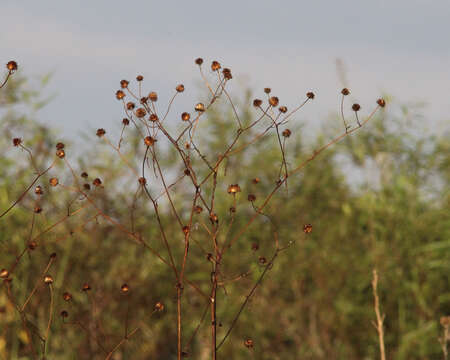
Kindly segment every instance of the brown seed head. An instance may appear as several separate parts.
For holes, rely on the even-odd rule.
[[[13,144],[16,148],[17,147],[22,143],[22,139],[20,138],[14,138],[13,140]]]
[[[124,98],[125,97],[125,93],[121,90],[117,90],[119,91],[116,91],[116,99],[120,100]]]
[[[203,60],[202,58],[201,58],[197,58],[195,61],[196,64],[200,66],[201,64],[202,66]]]
[[[270,97],[269,99],[269,103],[272,107],[276,107],[278,105],[279,101],[278,97],[272,96],[274,97]]]
[[[252,182],[254,184],[258,184],[260,181],[261,180],[257,177],[253,179]]]
[[[218,216],[214,213],[210,213],[210,219],[213,223],[217,223],[218,221]]]
[[[356,112],[360,110],[361,106],[358,104],[356,103],[352,105],[352,110]]]
[[[142,104],[147,104],[148,100],[148,98],[144,96],[145,97],[141,97],[140,102]]]
[[[50,178],[49,182],[51,186],[55,187],[56,186],[57,186],[59,182],[57,178]]]
[[[144,77],[141,75],[137,75],[136,80],[139,82],[143,81]]]
[[[247,339],[244,341],[244,345],[248,348],[250,349],[254,347],[254,343],[252,339]]]
[[[68,312],[66,310],[62,310],[60,314],[62,318],[67,318],[68,316]]]
[[[34,250],[36,249],[38,245],[36,241],[35,240],[31,240],[28,244],[28,249],[30,250]]]
[[[450,316],[443,316],[440,318],[440,322],[441,326],[442,326],[446,329],[450,327]]]
[[[225,79],[227,80],[231,80],[232,78],[231,70],[228,68],[224,68],[222,72]]]
[[[34,208],[34,213],[38,214],[42,212],[43,208],[38,205],[37,204]]]
[[[164,305],[163,303],[158,301],[155,305],[154,307],[155,311],[156,311],[160,312],[164,310]]]
[[[82,291],[87,291],[91,290],[91,288],[89,284],[88,283],[84,283],[82,287]]]
[[[350,92],[348,88],[344,88],[341,90],[341,94],[345,96],[349,95],[350,93]]]
[[[253,102],[253,106],[256,107],[260,107],[262,104],[262,100],[258,99],[254,99]]]
[[[86,182],[83,186],[84,189],[88,191],[91,189],[90,184],[87,183]]]
[[[154,144],[157,140],[151,136],[146,136],[144,139],[144,141],[145,145],[150,146],[154,145]]]
[[[271,90],[271,88],[264,88],[264,92],[267,94],[270,94]]]
[[[253,202],[256,200],[256,196],[253,194],[249,194],[248,197],[248,201]]]
[[[306,95],[308,99],[314,99],[315,95],[313,92],[308,92]]]
[[[382,98],[381,98],[377,100],[377,104],[381,107],[385,107],[386,103],[384,99]]]
[[[312,232],[312,224],[305,224],[303,227],[303,229],[304,233],[308,234]]]
[[[156,102],[158,100],[158,96],[156,92],[150,92],[148,96],[148,97],[152,102]]]
[[[176,91],[180,93],[184,91],[185,89],[184,85],[182,84],[180,84],[176,86]]]
[[[139,184],[141,184],[143,186],[145,185],[147,181],[146,180],[144,177],[140,177],[138,180]]]
[[[101,186],[102,182],[100,178],[95,178],[93,181],[93,185],[97,187],[100,186]]]
[[[56,151],[56,156],[60,158],[61,159],[63,159],[65,156],[65,151],[62,149]]]
[[[18,68],[18,64],[16,63],[17,62],[12,60],[10,61],[6,64],[7,69],[11,72],[13,72],[17,70]]]
[[[191,173],[189,169],[186,168],[184,171],[184,173],[186,176],[190,176],[190,172]]]
[[[251,248],[253,251],[257,251],[259,248],[259,244],[254,242],[253,244],[252,242]]]
[[[182,122],[183,121],[189,121],[190,119],[190,114],[186,112],[183,112],[181,115]]]
[[[130,290],[129,286],[125,283],[121,286],[121,292],[125,294],[129,292]]]
[[[188,225],[184,225],[186,226],[183,226],[182,230],[185,235],[188,235],[190,231],[190,227]]]
[[[205,111],[205,107],[203,103],[197,103],[195,106],[195,110],[198,112],[203,112]]]
[[[128,126],[130,122],[129,123],[129,119],[125,118],[123,118],[122,123],[124,126]]]
[[[61,142],[58,142],[56,145],[56,149],[59,150],[61,150],[65,148],[65,144]]]
[[[203,210],[203,208],[201,206],[197,205],[196,205],[194,209],[195,213],[200,214]]]
[[[212,71],[218,71],[221,67],[220,63],[217,61],[212,61],[211,67]]]
[[[5,269],[2,269],[0,272],[0,278],[4,279],[8,278],[9,274],[9,271]]]
[[[133,102],[127,102],[126,106],[127,110],[133,110],[135,107],[135,103]]]
[[[72,299],[72,295],[68,292],[64,292],[63,295],[63,299],[66,301],[70,301]]]
[[[286,138],[290,137],[291,134],[291,130],[289,129],[285,129],[284,131],[283,129],[282,136]]]
[[[138,118],[142,118],[146,116],[147,113],[145,109],[141,107],[142,108],[138,108],[135,113]]]
[[[121,88],[124,89],[128,87],[129,83],[129,81],[125,80],[121,80],[120,83]]]
[[[286,106],[281,106],[280,105],[279,110],[281,113],[286,113],[288,109],[287,108]]]
[[[230,185],[229,185],[227,190],[229,194],[236,194],[237,192],[241,192],[240,186],[237,184],[232,184]]]
[[[54,252],[50,254],[49,258],[53,260],[54,259],[57,257],[57,254]]]
[[[47,274],[47,275],[44,276],[44,283],[49,285],[53,283],[53,281],[54,281],[52,276]]]
[[[38,185],[39,186],[36,186],[35,190],[35,194],[40,195],[44,194],[43,193],[43,191],[42,186]]]
[[[100,137],[104,136],[106,132],[103,128],[99,128],[96,133],[97,136]]]

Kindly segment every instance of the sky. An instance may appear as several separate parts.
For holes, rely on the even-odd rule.
[[[450,117],[450,0],[389,0],[243,1],[230,0],[223,2],[201,1],[57,1],[0,0],[0,63],[16,59],[23,75],[31,77],[52,73],[53,77],[44,94],[56,96],[38,115],[39,120],[59,129],[66,135],[98,128],[117,129],[123,116],[122,108],[114,96],[121,79],[133,80],[139,73],[145,77],[143,89],[158,92],[161,106],[171,97],[177,84],[182,83],[187,87],[173,115],[178,120],[178,112],[191,111],[194,103],[202,99],[198,70],[194,63],[194,58],[203,57],[208,68],[211,60],[218,60],[233,71],[232,90],[236,95],[248,86],[261,98],[263,87],[271,87],[282,103],[291,108],[303,100],[306,92],[311,90],[316,93],[316,100],[300,115],[307,124],[320,124],[323,119],[339,109],[339,93],[344,84],[337,71],[336,60],[341,61],[345,70],[345,85],[352,90],[352,100],[360,103],[363,111],[370,112],[380,94],[389,94],[399,103],[426,102],[424,125],[434,132],[439,132]]]

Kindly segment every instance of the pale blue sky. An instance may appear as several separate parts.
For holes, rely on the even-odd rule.
[[[425,101],[429,104],[426,113],[429,126],[434,131],[450,118],[450,0],[268,1],[122,1],[34,1],[2,0],[0,10],[0,61],[4,63],[11,59],[17,59],[25,75],[39,75],[54,71],[54,77],[48,89],[49,94],[57,94],[57,98],[40,113],[39,119],[58,127],[66,134],[91,127],[115,128],[122,117],[121,109],[114,97],[120,78],[134,79],[138,73],[146,77],[145,89],[159,91],[161,102],[170,97],[175,84],[183,82],[188,90],[179,104],[185,108],[198,99],[198,70],[193,64],[195,58],[201,56],[208,62],[217,59],[233,70],[235,91],[247,85],[260,92],[261,87],[270,86],[288,107],[293,107],[310,88],[318,94],[314,104],[305,111],[303,118],[315,123],[338,108],[338,93],[342,86],[336,73],[335,58],[342,59],[347,70],[348,85],[355,99],[368,111],[381,92],[388,92],[403,102]]]

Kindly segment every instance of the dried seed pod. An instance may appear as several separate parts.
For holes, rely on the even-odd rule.
[[[38,214],[42,212],[43,208],[38,205],[37,204],[34,208],[34,213]]]
[[[115,96],[116,94],[116,99],[120,100],[124,98],[125,97],[125,93],[121,90],[117,90]]]
[[[13,144],[16,148],[17,147],[22,143],[22,139],[20,138],[14,138],[13,140]]]
[[[56,156],[60,158],[61,159],[63,159],[65,156],[65,151],[62,149],[56,151]]]
[[[5,269],[2,269],[0,272],[0,278],[5,279],[9,277],[9,271]]]
[[[145,109],[141,107],[142,108],[138,108],[135,113],[138,118],[142,118],[146,116],[147,113]]]
[[[155,311],[159,311],[160,312],[164,310],[164,305],[163,303],[158,301],[155,305],[154,307]]]
[[[142,104],[147,104],[148,100],[148,98],[144,96],[145,97],[141,97],[140,102]]]
[[[44,276],[44,283],[49,285],[53,283],[53,281],[54,281],[52,276],[47,274],[47,275]]]
[[[157,122],[159,120],[157,115],[152,113],[151,115],[150,113],[149,120],[152,122]]]
[[[201,206],[197,205],[196,205],[194,209],[194,212],[198,214],[200,214],[203,210],[203,208]]]
[[[248,197],[248,201],[253,202],[256,200],[256,196],[253,194],[249,194]]]
[[[68,312],[66,310],[62,310],[60,314],[62,318],[67,318],[68,316]]]
[[[269,94],[271,92],[271,88],[264,88],[264,92],[267,94]]]
[[[350,92],[348,88],[344,88],[341,90],[341,94],[345,96],[349,95],[350,93]]]
[[[450,316],[443,316],[440,318],[440,322],[441,326],[445,328],[446,329],[450,327]]]
[[[70,301],[72,299],[72,295],[68,292],[64,292],[63,295],[63,299],[66,301]]]
[[[197,58],[195,61],[196,64],[200,66],[201,64],[202,66],[203,60],[202,58],[201,58]]]
[[[59,183],[58,179],[53,177],[54,178],[50,178],[49,181],[50,185],[54,187],[58,185]]]
[[[139,82],[143,81],[144,77],[142,75],[138,75],[136,78],[137,81]]]
[[[121,88],[124,89],[128,87],[129,83],[129,81],[125,80],[121,80],[120,83]]]
[[[233,185],[229,185],[227,190],[229,194],[236,194],[237,192],[241,192],[241,189],[239,185],[237,184],[231,184]]]
[[[186,176],[190,176],[190,172],[191,173],[189,169],[185,169],[184,172],[184,173]]]
[[[144,138],[144,142],[146,146],[150,146],[154,145],[154,144],[157,140],[151,136],[147,136]]]
[[[279,101],[278,97],[272,96],[274,97],[270,97],[269,99],[269,103],[272,107],[276,107],[278,105]]]
[[[139,184],[143,185],[142,186],[146,185],[146,181],[147,182],[145,178],[144,177],[140,177],[138,180]]]
[[[289,129],[285,129],[284,131],[283,129],[282,136],[286,138],[290,137],[291,134],[291,130]]]
[[[135,103],[133,102],[127,102],[126,106],[127,110],[133,110],[135,107]]]
[[[106,132],[103,128],[99,128],[96,133],[97,136],[100,137],[104,136],[106,133]]]
[[[312,232],[312,224],[305,224],[303,227],[303,229],[304,233],[308,234]]]
[[[56,147],[57,150],[61,150],[65,148],[65,144],[61,142],[58,142],[55,147]]]
[[[180,84],[176,86],[176,91],[180,93],[184,91],[185,89],[184,85],[182,84]]]
[[[205,107],[203,103],[197,103],[195,106],[195,110],[198,112],[203,112],[205,111]]]
[[[385,107],[386,103],[384,99],[382,98],[381,98],[377,100],[377,104],[381,107]]]
[[[262,100],[258,99],[254,99],[253,102],[253,106],[256,107],[260,107],[262,104]]]
[[[258,184],[260,181],[261,180],[257,177],[253,179],[252,182],[254,184]]]
[[[31,240],[28,244],[28,249],[31,250],[31,251],[36,249],[38,245],[36,241],[35,240]]]
[[[212,61],[211,67],[212,71],[218,71],[221,67],[220,63],[217,61]]]
[[[252,339],[249,338],[245,340],[244,343],[245,346],[250,349],[254,347],[254,343]]]
[[[308,92],[306,95],[308,99],[314,99],[315,98],[315,94],[312,92]]]
[[[87,178],[88,177],[88,173],[86,172],[82,172],[81,175],[82,178]]]
[[[190,114],[186,112],[183,112],[181,115],[182,122],[183,121],[189,121],[190,119]]]
[[[279,110],[281,113],[286,113],[288,109],[287,108],[286,106],[281,106],[280,105]]]
[[[222,72],[225,79],[227,80],[231,80],[232,78],[231,70],[228,68],[224,68]]]
[[[158,99],[157,93],[155,92],[150,92],[148,96],[148,97],[152,102],[156,102]]]
[[[90,184],[87,183],[86,182],[83,186],[84,189],[88,191],[91,189]]]
[[[121,286],[121,292],[125,294],[127,294],[130,290],[129,286],[125,283]]]
[[[216,223],[218,222],[218,216],[214,213],[210,213],[210,217],[209,215],[211,222]]]
[[[100,178],[95,178],[93,181],[93,185],[97,187],[100,186],[101,186],[102,182]]]
[[[56,258],[57,254],[54,252],[50,254],[49,258],[53,260],[54,259]]]
[[[129,119],[125,118],[123,118],[122,123],[124,126],[128,126],[129,124]]]
[[[188,225],[184,225],[186,226],[183,226],[182,230],[185,235],[188,235],[190,231],[190,227]]]
[[[356,103],[352,105],[352,110],[356,112],[360,110],[361,106],[358,104]]]
[[[84,292],[91,290],[91,288],[89,284],[88,283],[84,283],[82,287],[82,291],[86,291]]]
[[[6,66],[9,71],[9,72],[13,72],[17,70],[18,69],[18,65],[16,61],[10,60],[12,61],[9,61],[6,65]]]
[[[38,185],[38,187],[37,185],[34,191],[36,193],[34,194],[41,195],[43,194],[43,191],[42,186]]]
[[[262,265],[263,265],[267,263],[267,259],[263,256],[261,256],[258,258],[258,262]]]

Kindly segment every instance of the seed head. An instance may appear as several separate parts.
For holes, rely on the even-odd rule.
[[[28,249],[30,250],[34,250],[36,249],[38,245],[36,241],[35,240],[31,240],[28,244]]]
[[[34,213],[38,214],[42,212],[43,209],[38,205],[37,204],[34,208]]]
[[[89,284],[88,283],[84,283],[82,287],[82,291],[86,291],[84,292],[91,290],[91,288]]]
[[[248,197],[248,201],[253,202],[256,200],[256,196],[253,194],[249,194]]]
[[[9,274],[9,271],[5,269],[2,269],[0,272],[0,278],[4,279],[8,278]]]
[[[276,107],[278,105],[279,101],[278,97],[272,96],[274,97],[270,97],[269,99],[269,103],[272,107]]]
[[[147,104],[148,100],[148,98],[144,96],[144,97],[141,98],[140,101],[141,104]]]
[[[16,63],[17,62],[12,60],[10,61],[6,64],[7,69],[11,72],[13,72],[17,70],[18,68],[18,64]]]
[[[160,312],[164,310],[164,305],[163,303],[158,301],[155,305],[154,308],[154,310]]]
[[[254,184],[258,184],[260,181],[261,180],[257,177],[253,179],[252,182]]]
[[[124,89],[128,87],[129,83],[129,81],[125,80],[121,80],[120,83],[121,88]]]
[[[227,80],[231,80],[232,78],[231,70],[228,68],[224,68],[222,72],[225,79]]]
[[[381,98],[377,100],[377,104],[381,107],[385,107],[386,103],[384,99],[382,98]]]
[[[68,292],[64,292],[63,295],[63,299],[66,301],[70,301],[72,299],[72,295]]]
[[[281,106],[280,105],[279,110],[281,113],[286,113],[288,109],[287,108],[286,106]]]
[[[181,115],[182,122],[183,121],[189,121],[190,119],[190,114],[186,112],[183,112]]]
[[[352,105],[352,110],[356,112],[360,110],[361,106],[358,104],[356,103]]]
[[[136,78],[137,81],[139,82],[143,81],[144,77],[142,75],[138,75]]]
[[[304,233],[308,234],[312,232],[312,224],[305,224],[303,227],[303,229]]]
[[[151,136],[146,136],[144,139],[144,141],[145,145],[150,146],[154,145],[154,144],[157,140]]]
[[[36,186],[35,190],[35,194],[40,195],[44,194],[43,193],[43,191],[42,186],[38,185],[39,186]]]
[[[197,205],[196,205],[194,209],[195,213],[200,214],[203,210],[203,208],[201,206]]]
[[[129,119],[125,118],[123,118],[122,123],[124,126],[128,126],[129,124]]]
[[[261,256],[258,258],[258,262],[263,265],[267,263],[267,259],[263,256]]]
[[[205,107],[203,103],[197,103],[195,106],[195,110],[198,112],[203,112],[205,111]]]
[[[66,310],[62,310],[60,314],[62,318],[67,318],[68,316],[68,312]]]
[[[308,99],[314,99],[315,95],[313,92],[308,92],[306,95]]]
[[[148,96],[148,97],[152,102],[156,102],[158,100],[158,96],[156,92],[150,92]]]
[[[17,147],[22,143],[22,139],[20,138],[14,138],[13,140],[13,144],[16,148]]]
[[[116,98],[119,100],[123,99],[125,97],[125,93],[121,90],[117,90],[119,91],[116,91]]]
[[[282,136],[286,138],[290,137],[291,134],[291,130],[289,129],[285,129],[284,131],[283,129]]]
[[[121,292],[125,294],[129,292],[130,290],[129,286],[125,283],[121,286]]]
[[[238,184],[231,184],[233,185],[229,185],[228,190],[227,190],[229,194],[236,194],[237,192],[241,192],[241,190]]]
[[[61,142],[58,142],[56,145],[56,149],[59,150],[61,150],[65,148],[65,144]]]
[[[103,137],[101,136],[105,135],[106,131],[102,128],[99,128],[96,133],[96,135],[99,137]]]
[[[217,61],[213,61],[211,65],[212,72],[213,71],[218,71],[221,67],[220,63]]]
[[[341,94],[345,96],[349,95],[350,93],[350,92],[348,88],[344,88],[341,90]]]
[[[260,107],[262,104],[262,100],[258,99],[254,99],[253,102],[253,106],[256,107]]]
[[[147,113],[145,109],[141,107],[142,108],[138,108],[136,111],[136,115],[138,118],[142,118],[146,116],[146,112]]]
[[[184,171],[184,173],[186,176],[190,176],[190,170],[186,168]]]
[[[127,110],[133,110],[135,107],[135,103],[133,102],[127,102],[126,106]]]
[[[141,184],[143,186],[145,185],[147,181],[146,180],[144,177],[140,177],[138,180],[139,184]]]
[[[257,251],[259,248],[259,244],[254,242],[253,244],[252,242],[251,248],[253,251]]]
[[[188,235],[190,231],[190,227],[188,225],[184,225],[182,229],[184,234],[187,235]]]
[[[47,274],[47,275],[44,276],[44,283],[49,285],[53,283],[53,281],[54,281],[52,276]]]
[[[100,178],[95,178],[93,181],[93,185],[97,187],[100,186],[101,186],[102,182]]]
[[[200,66],[201,64],[202,66],[203,60],[202,58],[201,58],[197,58],[195,61],[196,64]]]
[[[210,218],[211,222],[216,223],[218,222],[218,216],[214,213],[210,213]]]
[[[53,259],[52,260],[56,258],[57,256],[58,255],[54,252],[52,253],[51,253],[49,257],[51,258],[49,259]]]
[[[50,178],[49,182],[51,186],[55,187],[56,186],[57,186],[59,182],[57,178]]]
[[[271,90],[271,88],[264,88],[264,92],[267,94],[270,94]]]
[[[86,182],[83,186],[84,189],[88,191],[91,189],[90,184],[87,183]]]
[[[184,91],[185,89],[184,85],[182,84],[180,84],[176,86],[176,91],[180,93]]]
[[[252,339],[249,338],[244,341],[244,345],[249,349],[252,349],[254,347],[254,343]]]
[[[62,149],[58,150],[56,152],[57,157],[60,157],[58,158],[63,159],[65,156],[65,151]]]

